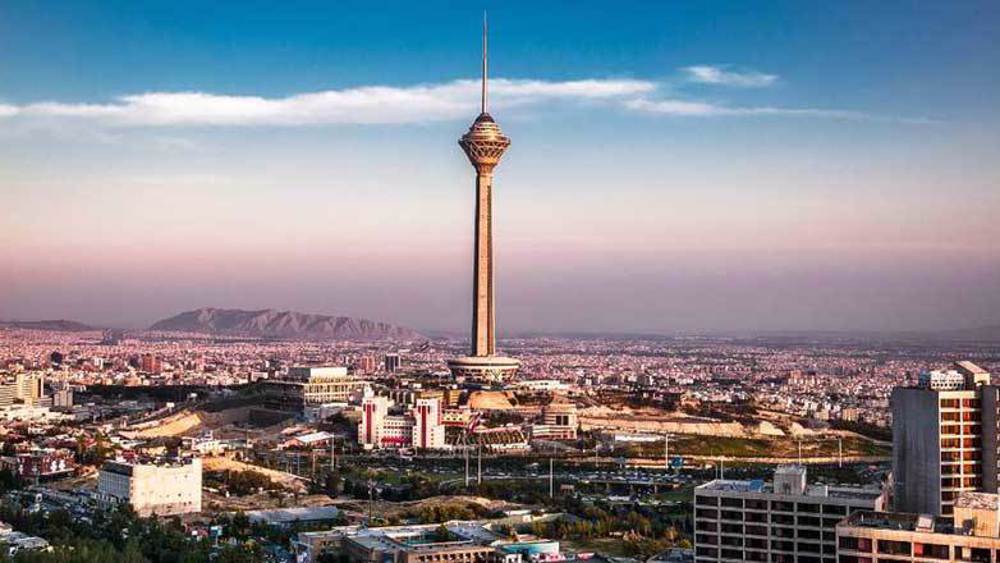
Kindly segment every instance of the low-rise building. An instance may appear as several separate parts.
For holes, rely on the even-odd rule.
[[[72,474],[76,468],[74,456],[71,451],[63,449],[43,448],[0,458],[0,465],[11,471],[23,480],[42,481]]]
[[[502,538],[478,522],[451,521],[443,524],[438,524],[368,528],[360,526],[344,526],[325,531],[299,533],[293,542],[293,547],[300,561],[307,563],[316,561],[324,553],[336,553],[349,563],[493,563],[503,560],[502,553],[491,544]]]
[[[576,404],[562,401],[554,401],[542,408],[542,423],[530,426],[531,439],[566,440],[573,440],[577,439],[578,420]]]
[[[143,463],[118,460],[105,462],[99,473],[97,493],[100,499],[110,503],[128,503],[139,516],[166,516],[200,512],[202,503],[202,464],[200,458],[187,458],[183,459],[151,461]]]
[[[352,397],[356,398],[364,389],[366,382],[351,375],[346,367],[328,366],[323,367],[303,366],[289,367],[286,377],[278,379],[269,379],[265,384],[273,402],[278,406],[300,410],[309,417],[309,412],[327,405],[346,405]]]
[[[887,561],[955,561],[1000,562],[1000,514],[997,494],[967,492],[957,496],[951,516],[937,517],[930,514],[898,513],[863,511],[853,514],[836,527],[839,563],[867,563]]]

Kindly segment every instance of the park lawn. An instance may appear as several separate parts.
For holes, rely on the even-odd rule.
[[[584,540],[560,540],[563,546],[577,552],[598,552],[609,556],[618,557],[627,557],[624,546],[624,542],[619,538],[593,538]]]

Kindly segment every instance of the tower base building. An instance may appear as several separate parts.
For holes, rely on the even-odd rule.
[[[519,360],[512,358],[497,356],[468,356],[448,360],[448,366],[453,376],[457,382],[464,383],[496,384],[511,380],[516,374],[520,366]]]

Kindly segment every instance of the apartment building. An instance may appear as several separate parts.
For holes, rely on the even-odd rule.
[[[837,563],[836,526],[845,517],[859,510],[883,510],[886,496],[879,489],[808,485],[805,466],[779,466],[770,484],[760,480],[715,480],[697,487],[694,493],[695,515],[695,554],[697,562],[745,561],[819,563]]]

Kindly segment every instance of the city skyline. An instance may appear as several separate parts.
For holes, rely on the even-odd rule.
[[[495,28],[492,97],[517,145],[506,157],[498,240],[500,324],[508,331],[679,332],[714,330],[908,330],[1000,324],[1000,272],[996,114],[998,50],[991,39],[998,12],[992,5],[859,7],[841,12],[784,4],[740,10],[635,4],[618,10],[591,4],[541,11],[514,2],[488,7]],[[470,313],[457,297],[468,293],[467,166],[452,137],[478,104],[476,22],[483,6],[380,10],[307,5],[300,14],[247,13],[225,2],[203,12],[182,3],[130,9],[69,4],[47,12],[16,1],[0,9],[0,185],[1,258],[11,273],[0,277],[0,318],[70,318],[95,324],[134,327],[198,306],[287,309],[375,318],[428,330],[463,331]]]

